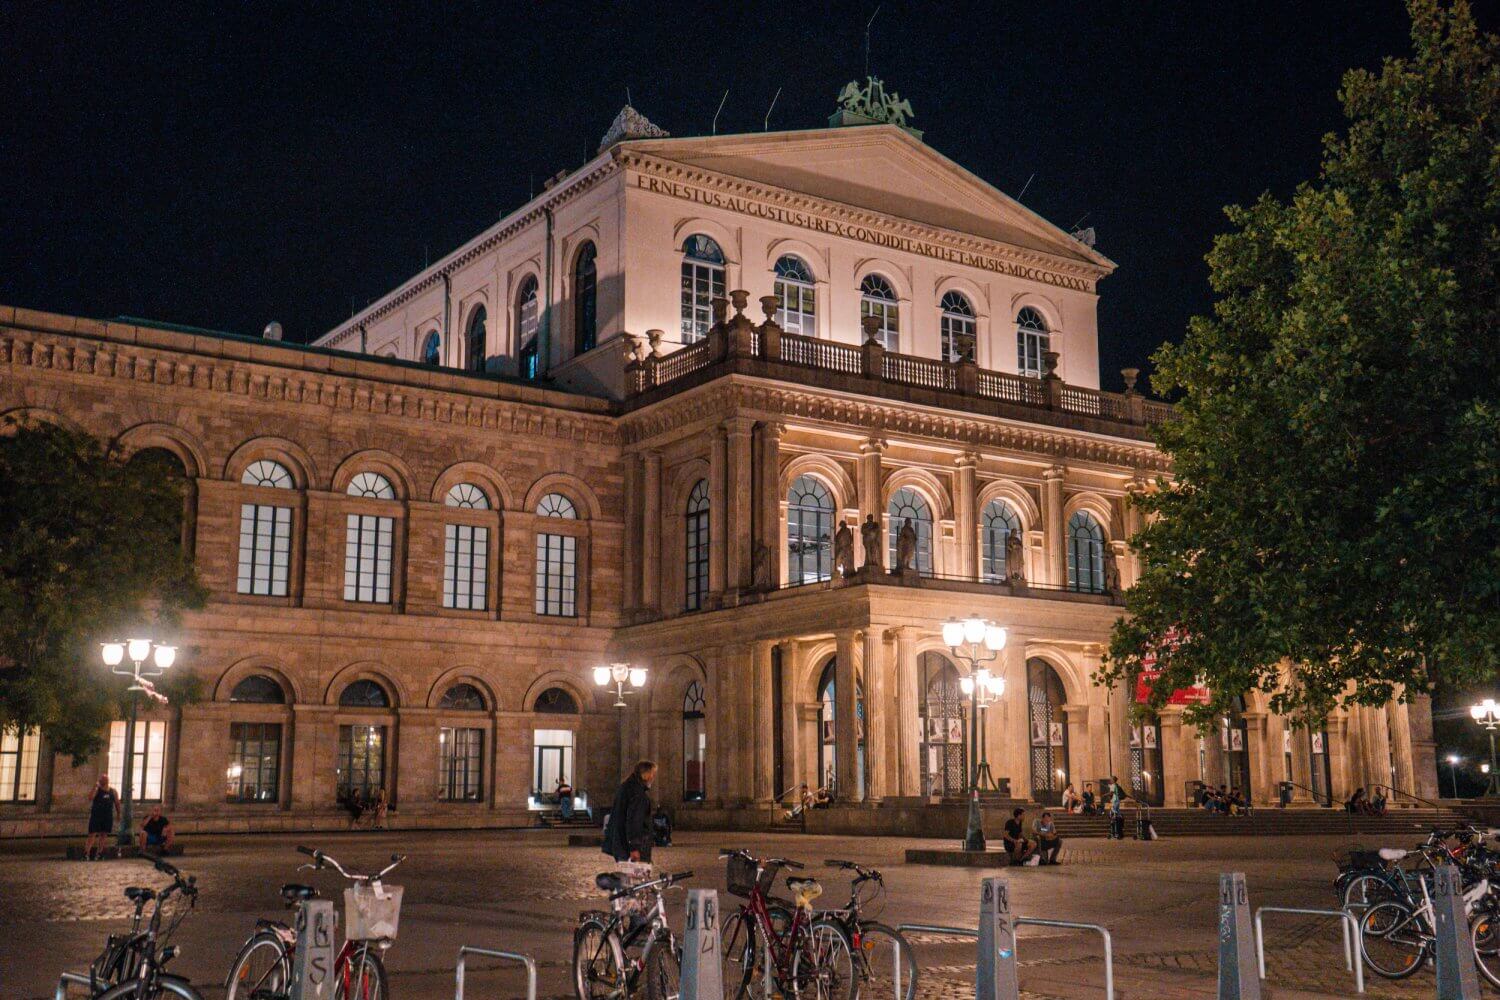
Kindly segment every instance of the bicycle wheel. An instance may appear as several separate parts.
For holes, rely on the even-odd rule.
[[[1421,917],[1401,902],[1389,901],[1376,904],[1367,910],[1360,922],[1360,943],[1365,962],[1377,975],[1392,980],[1408,978],[1420,969],[1427,959],[1430,936]]]
[[[1500,916],[1492,912],[1481,912],[1475,916],[1471,925],[1471,934],[1478,970],[1491,985],[1500,987]]]
[[[624,966],[624,960],[618,936],[611,931],[605,920],[593,917],[584,919],[575,931],[573,960],[575,992],[579,1000],[625,1000],[629,991]]]
[[[730,915],[721,926],[722,977],[725,996],[731,1000],[741,1000],[754,995],[761,981],[761,952],[754,918],[743,909]]]
[[[160,975],[151,989],[145,989],[139,980],[120,984],[96,996],[93,1000],[203,1000],[201,994],[185,979],[172,975]]]
[[[1345,886],[1342,896],[1342,908],[1350,911],[1357,917],[1374,904],[1393,899],[1395,895],[1387,879],[1382,875],[1372,872],[1356,876]]]
[[[336,1000],[387,1000],[389,996],[385,969],[379,955],[366,941],[354,953],[349,962],[348,970],[338,979],[338,988],[335,993]]]
[[[253,934],[242,947],[231,968],[225,984],[226,1000],[257,1000],[261,997],[287,994],[290,987],[290,960],[282,940],[274,933],[264,931]]]
[[[830,918],[819,918],[813,922],[801,940],[793,955],[791,971],[792,986],[799,1000],[856,1000],[860,981],[855,971],[852,951],[848,937],[840,923]]]
[[[909,943],[899,931],[881,923],[862,923],[856,949],[862,976],[868,981],[873,980],[881,984],[880,988],[871,994],[883,996],[888,992],[886,983],[890,983],[889,991],[900,1000],[915,1000],[919,973],[915,956]],[[899,991],[896,990],[896,976],[899,976]]]
[[[643,955],[643,972],[645,979],[645,995],[648,1000],[678,1000],[680,995],[681,953],[679,948],[675,947],[670,936],[664,932],[658,932],[648,943]]]

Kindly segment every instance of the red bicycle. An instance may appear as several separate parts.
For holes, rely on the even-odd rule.
[[[823,891],[816,879],[792,876],[785,881],[795,900],[790,903],[769,896],[781,869],[803,869],[803,864],[783,858],[757,858],[743,850],[722,850],[719,855],[726,859],[728,891],[747,900],[739,909],[724,920],[722,927],[723,976],[725,989],[734,1000],[772,1000],[778,994],[798,1000],[856,1000],[860,984],[849,939],[841,923],[836,918],[814,915],[811,904]]]

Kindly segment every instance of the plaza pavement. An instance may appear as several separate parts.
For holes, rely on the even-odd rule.
[[[280,915],[277,887],[281,882],[310,880],[330,894],[343,886],[333,874],[296,873],[295,843],[310,843],[361,869],[374,869],[395,850],[410,856],[393,881],[406,886],[399,939],[387,956],[395,1000],[431,1000],[453,997],[453,966],[460,943],[518,950],[538,959],[543,997],[569,996],[570,931],[580,910],[604,905],[592,882],[607,860],[593,848],[569,848],[561,831],[393,832],[293,836],[193,837],[178,865],[199,880],[201,902],[176,935],[184,950],[173,969],[190,976],[208,998],[222,996],[222,978],[257,917]],[[1253,905],[1330,906],[1331,856],[1348,838],[1222,837],[1138,842],[1076,841],[1064,848],[1062,867],[1009,870],[1013,911],[1019,915],[1103,923],[1113,932],[1118,996],[1167,1000],[1214,997],[1217,876],[1223,870],[1245,871]],[[61,970],[85,968],[109,932],[124,929],[130,910],[120,891],[127,885],[163,883],[144,861],[88,863],[60,861],[61,842],[0,844],[0,998],[51,997]],[[879,918],[887,923],[916,922],[972,926],[977,922],[979,871],[904,865],[903,850],[936,842],[904,839],[688,833],[657,855],[660,868],[697,870],[693,884],[725,890],[718,846],[735,846],[815,863],[829,857],[848,857],[883,869],[888,889]],[[1272,993],[1277,998],[1353,996],[1353,978],[1343,967],[1336,921],[1282,916],[1268,928]],[[1097,998],[1103,995],[1097,936],[1025,928],[1018,948],[1023,996]],[[973,942],[918,937],[924,998],[973,997]],[[470,968],[469,997],[522,997],[521,975],[479,962]],[[1431,968],[1404,983],[1368,982],[1369,997],[1433,997]],[[847,886],[826,871],[824,904],[843,904]]]

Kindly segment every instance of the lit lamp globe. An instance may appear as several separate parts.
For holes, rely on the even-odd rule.
[[[633,688],[642,688],[646,684],[647,678],[647,669],[639,667],[633,667],[629,673],[629,682]]]
[[[612,672],[610,667],[602,665],[593,668],[593,677],[595,684],[602,687],[610,684]]]
[[[964,643],[964,626],[963,621],[951,620],[943,623],[942,632],[944,644],[951,648],[956,648]]]
[[[132,662],[138,663],[143,662],[150,656],[152,645],[150,639],[136,638],[128,639],[126,645],[129,658]]]
[[[164,670],[171,667],[175,661],[176,651],[176,647],[167,645],[157,645],[153,651],[153,660],[156,667]]]
[[[973,678],[966,676],[960,679],[960,685],[962,693],[966,696],[973,695],[975,685]]]
[[[116,642],[101,643],[101,656],[105,665],[112,668],[117,666],[124,660],[125,648],[123,644]]]
[[[979,644],[986,638],[987,624],[984,620],[977,618],[970,618],[963,621],[963,637],[969,644]]]
[[[992,652],[998,652],[1005,647],[1007,640],[1007,632],[1003,627],[988,625],[985,630],[983,641],[986,648]]]

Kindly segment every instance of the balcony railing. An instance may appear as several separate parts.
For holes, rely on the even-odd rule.
[[[875,319],[865,317],[865,342],[858,346],[787,333],[775,323],[776,299],[770,295],[760,300],[767,319],[757,325],[744,314],[747,292],[731,292],[736,312],[728,317],[729,299],[714,299],[715,323],[706,338],[667,354],[659,354],[660,331],[651,331],[649,349],[643,340],[635,343],[626,372],[628,394],[638,395],[685,378],[711,366],[737,359],[753,359],[793,367],[948,393],[1129,424],[1152,426],[1164,423],[1173,414],[1171,405],[1147,399],[1134,389],[1139,370],[1123,369],[1127,390],[1123,394],[1064,384],[1056,374],[1057,353],[1045,354],[1046,372],[1040,379],[984,369],[968,360],[952,362],[888,351],[876,339]]]

